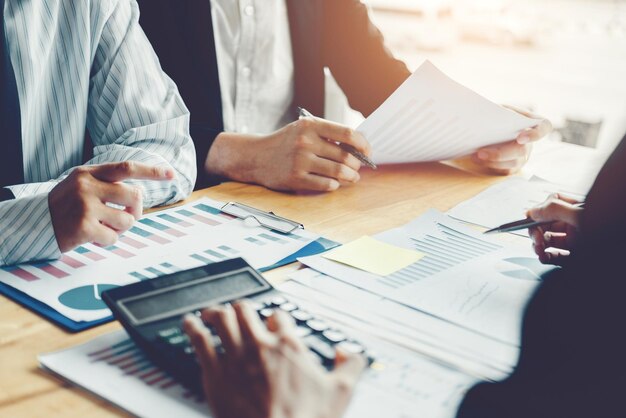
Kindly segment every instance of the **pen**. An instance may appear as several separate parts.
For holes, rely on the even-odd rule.
[[[341,143],[337,143],[340,148],[349,153],[359,160],[362,163],[368,167],[373,169],[377,169],[376,164],[368,157],[349,144]],[[302,117],[314,117],[310,112],[303,108],[299,106],[299,115],[302,119]]]
[[[519,230],[528,229],[533,227],[538,226],[546,225],[554,223],[554,221],[536,221],[530,218],[524,219],[504,224],[492,229],[485,231],[484,234],[502,233],[518,231]],[[576,207],[584,207],[584,202],[573,205]]]

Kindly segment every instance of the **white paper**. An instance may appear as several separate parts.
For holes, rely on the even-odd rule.
[[[231,258],[242,257],[255,268],[270,266],[304,247],[319,236],[302,229],[288,235],[279,234],[262,227],[248,225],[245,221],[221,214],[218,209],[223,204],[209,199],[203,199],[185,205],[148,215],[135,224],[135,228],[139,228],[147,237],[135,234],[132,229],[121,237],[114,250],[89,244],[83,245],[57,261],[0,268],[0,281],[25,293],[46,304],[65,316],[75,321],[92,321],[110,316],[111,312],[101,300],[100,293],[106,289],[153,278]],[[162,229],[165,225],[169,229],[164,231],[143,222],[155,220]],[[177,224],[167,219],[178,220]]]
[[[290,279],[279,287],[281,292],[297,298],[313,302],[323,310],[322,314],[332,320],[374,335],[385,340],[424,354],[486,379],[497,380],[506,377],[517,363],[519,354],[519,347],[481,335],[449,322],[389,300],[308,268],[290,274]]]
[[[300,259],[304,264],[326,274],[353,285],[467,328],[500,341],[519,346],[521,335],[521,324],[525,306],[538,285],[541,275],[553,268],[540,265],[530,248],[505,245],[459,224],[434,209],[404,227],[391,230],[375,236],[379,240],[426,253],[426,257],[406,268],[389,276],[383,277],[365,272],[316,256]]]
[[[374,112],[358,129],[372,145],[374,161],[378,164],[437,161],[451,159],[470,154],[482,147],[515,139],[520,131],[537,125],[539,120],[529,118],[495,104],[449,78],[427,60],[423,65]]]
[[[190,393],[157,367],[152,364],[132,342],[124,331],[119,331],[101,336],[83,345],[58,352],[39,356],[39,360],[42,367],[139,417],[161,418],[178,417],[211,417],[205,403],[194,398]],[[376,362],[383,367],[366,371],[356,389],[355,395],[344,418],[378,418],[382,416],[392,418],[427,417],[432,418],[451,418],[456,415],[456,411],[465,393],[478,379],[407,350],[361,334],[346,332],[363,343],[376,354]]]
[[[524,218],[527,210],[542,203],[552,194],[558,193],[583,201],[585,191],[581,188],[569,187],[535,179],[528,180],[518,177],[514,177],[492,186],[470,199],[452,208],[447,214],[455,219],[489,228],[494,228],[500,225]],[[528,231],[520,231],[518,235],[528,236]]]

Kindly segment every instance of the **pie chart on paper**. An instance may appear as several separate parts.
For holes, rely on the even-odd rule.
[[[101,298],[101,293],[107,290],[115,288],[120,286],[109,284],[95,284],[78,287],[65,292],[59,296],[59,302],[71,309],[84,310],[92,311],[93,310],[100,310],[108,308]]]

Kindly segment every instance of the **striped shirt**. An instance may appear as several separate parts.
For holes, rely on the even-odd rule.
[[[134,0],[6,0],[4,13],[6,38],[15,75],[20,103],[24,174],[25,184],[9,187],[17,199],[0,203],[0,266],[38,259],[58,258],[60,253],[53,230],[48,204],[48,192],[83,161],[85,130],[89,131],[94,146],[93,157],[86,165],[131,160],[158,166],[172,166],[176,173],[176,180],[171,182],[134,181],[145,189],[144,202],[146,207],[175,202],[184,198],[192,191],[196,175],[195,151],[189,133],[189,114],[173,82],[162,72],[156,55],[138,24],[139,10]]]

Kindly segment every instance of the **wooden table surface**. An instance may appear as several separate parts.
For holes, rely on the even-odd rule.
[[[430,208],[446,211],[460,202],[469,198],[504,178],[468,173],[442,163],[384,166],[377,171],[363,170],[362,179],[358,184],[342,188],[334,193],[296,195],[273,192],[261,187],[234,183],[226,183],[216,187],[194,193],[190,200],[206,196],[220,201],[239,201],[302,222],[306,228],[338,241],[343,242],[405,224]],[[116,323],[111,323],[77,334],[70,334],[10,300],[0,296],[0,417],[99,417],[126,416],[119,409],[77,388],[72,387],[40,370],[37,361],[37,354],[69,348],[121,327]],[[278,277],[280,273],[270,273],[270,279]]]

